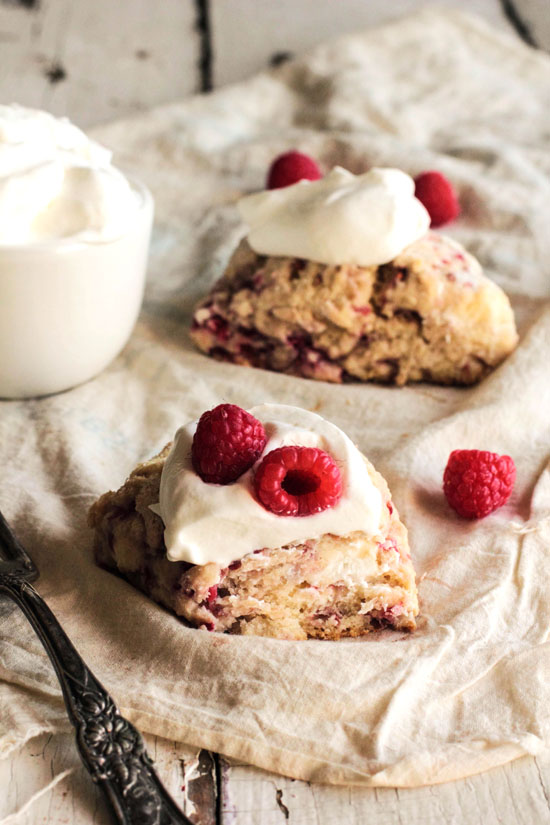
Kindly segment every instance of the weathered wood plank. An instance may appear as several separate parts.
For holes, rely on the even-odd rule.
[[[419,0],[340,0],[336,3],[320,3],[315,0],[212,0],[208,3],[191,0],[166,0],[156,5],[150,0],[121,0],[113,6],[111,0],[41,0],[0,0],[0,99],[51,110],[57,114],[67,114],[83,127],[118,117],[201,90],[205,78],[215,86],[242,79],[291,53],[300,53],[328,37],[380,23],[416,8]],[[476,12],[501,28],[514,31],[510,16],[503,11],[503,4],[512,7],[540,45],[550,48],[550,21],[539,0],[462,0],[460,8]],[[456,6],[456,0],[437,0],[437,5]],[[196,28],[202,19],[203,34]]]
[[[99,789],[94,785],[79,758],[72,733],[53,735],[44,735],[32,740],[9,759],[0,761],[0,821],[3,825],[4,817],[10,817],[9,825],[108,825],[112,825],[112,819]],[[161,779],[177,803],[196,825],[216,825],[216,773],[214,759],[211,755],[183,745],[151,736],[145,736],[146,745]],[[30,800],[66,771],[68,775],[29,804]]]
[[[550,8],[546,0],[502,0],[506,12],[511,22],[518,30],[523,39],[535,46],[550,50]]]
[[[382,822],[386,825],[467,825],[481,822],[485,825],[546,825],[550,820],[550,799],[548,777],[550,773],[550,753],[536,759],[527,757],[486,773],[455,782],[434,786],[409,789],[378,788],[368,789],[322,786],[288,779],[239,764],[224,764],[222,770],[222,786],[221,825],[342,825],[363,825],[370,822]]]
[[[211,20],[214,87],[239,80],[265,68],[288,53],[299,53],[330,37],[359,30],[395,18],[423,5],[416,0],[341,0],[323,3],[318,0],[232,0],[211,0]],[[436,0],[432,6],[455,7],[478,14],[504,30],[515,31],[504,12],[500,0]],[[530,0],[534,5],[541,0]]]
[[[0,100],[43,108],[58,114],[67,114],[79,125],[86,126],[105,121],[192,93],[200,89],[199,54],[199,33],[195,30],[196,10],[194,0],[164,0],[161,4],[147,0],[93,0],[43,0],[39,3],[15,1],[9,4],[0,2]]]
[[[368,789],[322,786],[292,780],[234,762],[221,760],[220,825],[348,825],[360,825],[382,817],[385,825],[453,825],[482,822],[486,825],[544,825],[550,821],[550,756],[549,752],[535,759],[525,758],[489,772],[453,783],[415,789]],[[34,801],[21,815],[10,819],[8,825],[110,825],[111,820],[101,795],[80,763],[71,733],[53,736],[42,736],[32,740],[9,760],[0,761],[0,822],[21,810],[34,795],[66,770],[71,773]],[[180,806],[197,825],[216,825],[217,791],[215,758],[210,754],[152,736],[146,736],[146,742],[163,782]]]

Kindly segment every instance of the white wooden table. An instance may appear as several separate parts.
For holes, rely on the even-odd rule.
[[[240,80],[290,55],[309,48],[327,38],[383,22],[426,4],[427,0],[235,0],[116,0],[0,0],[0,101],[40,107],[58,114],[67,114],[81,127],[104,122],[209,88]],[[550,48],[550,0],[429,0],[432,6],[457,7],[483,16],[493,24],[544,48]]]
[[[146,742],[163,782],[192,821],[204,825],[304,825],[453,825],[544,825],[550,822],[550,753],[538,758],[526,757],[486,773],[453,783],[414,789],[365,789],[315,785],[286,778],[247,766],[228,761],[204,751],[199,753],[177,743],[147,736]],[[4,797],[0,802],[0,816],[20,811],[19,815],[0,821],[4,825],[107,825],[112,822],[101,795],[80,763],[72,734],[44,735],[31,741],[10,760],[0,761],[0,784]],[[35,793],[54,780],[56,784],[29,803]]]
[[[68,116],[85,127],[241,78],[334,35],[390,19],[421,4],[415,0],[241,0],[95,0],[0,0],[0,100],[45,108]],[[205,825],[275,825],[287,822],[296,825],[365,825],[371,821],[385,825],[470,825],[539,825],[550,822],[550,753],[538,758],[527,757],[481,775],[453,783],[416,789],[364,789],[321,786],[288,779],[148,735],[146,740],[161,778],[192,821]],[[52,825],[110,823],[110,817],[99,793],[79,761],[72,733],[38,736],[0,766],[0,825]],[[550,48],[550,0],[432,0],[432,5],[456,6],[482,14],[497,26],[543,48]]]

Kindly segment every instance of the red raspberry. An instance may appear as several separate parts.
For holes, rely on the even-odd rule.
[[[266,436],[264,428],[260,421],[238,406],[230,404],[221,404],[201,416],[192,443],[192,461],[193,467],[202,480],[209,483],[228,484],[234,481],[253,465],[263,451],[266,441]]]
[[[277,157],[272,163],[268,173],[266,185],[267,189],[273,189],[285,187],[293,184],[303,179],[312,180],[317,180],[323,177],[317,164],[313,159],[306,155],[296,151],[291,151]]]
[[[444,472],[443,487],[448,503],[461,516],[472,519],[484,517],[506,503],[510,496],[514,485],[516,469],[511,457],[485,451],[473,450],[454,450],[450,455]]]
[[[339,469],[330,455],[319,449],[300,446],[284,446],[268,453],[263,459],[256,471],[255,478],[255,488],[258,499],[267,510],[282,516],[308,516],[322,511],[337,504],[342,494],[342,481]]]
[[[415,195],[422,203],[430,215],[432,227],[437,227],[456,219],[460,212],[460,208],[457,196],[453,187],[449,180],[438,171],[425,171],[415,178]]]

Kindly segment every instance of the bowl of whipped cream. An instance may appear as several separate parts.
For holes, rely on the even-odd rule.
[[[136,321],[142,303],[153,214],[153,198],[144,185],[123,175],[111,162],[112,152],[89,138],[67,119],[13,104],[0,107],[0,398],[24,398],[59,392],[84,382],[101,372],[125,346]]]

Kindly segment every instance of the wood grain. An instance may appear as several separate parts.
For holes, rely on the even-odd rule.
[[[73,732],[53,735],[43,735],[32,740],[8,759],[0,761],[0,787],[4,792],[0,796],[0,825],[4,825],[4,817],[14,817],[8,824],[28,825],[112,825],[112,819],[100,791],[94,784],[81,762],[76,749]],[[164,785],[188,817],[198,825],[216,825],[216,767],[214,757],[181,744],[145,735],[146,745]],[[29,801],[64,771],[71,771],[68,775],[28,805]]]
[[[453,783],[413,789],[376,788],[368,789],[325,786],[296,781],[241,764],[221,759],[218,771],[215,756],[158,737],[146,736],[146,742],[160,776],[173,797],[196,825],[363,825],[372,821],[392,825],[544,825],[550,822],[550,751],[536,758],[526,757],[494,770]],[[5,791],[0,800],[0,825],[110,825],[111,820],[99,792],[80,763],[71,733],[42,736],[32,740],[9,760],[0,761],[0,787]],[[65,770],[72,772],[37,799],[20,816],[16,815],[34,795]]]
[[[371,822],[382,822],[386,825],[482,825],[542,825],[550,822],[550,810],[547,778],[550,773],[550,753],[536,759],[526,757],[489,772],[456,782],[428,787],[409,789],[378,788],[368,789],[322,786],[290,780],[252,768],[235,764],[224,770],[222,814],[221,821],[223,825],[349,825],[364,825]]]
[[[321,3],[316,0],[164,0],[160,4],[149,0],[93,0],[0,0],[0,100],[48,109],[56,114],[66,114],[84,128],[199,91],[233,82],[308,49],[327,38],[379,24],[423,5],[421,0],[343,0]],[[513,33],[522,24],[535,42],[550,49],[550,23],[547,0],[432,0],[432,6],[455,7],[481,15],[499,28]]]
[[[195,30],[196,12],[193,0],[164,0],[157,4],[147,0],[57,0],[43,0],[35,5],[0,4],[0,100],[46,109],[56,114],[67,114],[82,127],[102,122],[198,91],[200,87],[199,56],[199,39]]]
[[[503,6],[508,18],[523,39],[531,45],[550,50],[550,5],[547,0],[502,0]]]
[[[323,3],[318,0],[238,0],[211,0],[211,22],[214,60],[213,71],[214,86],[243,79],[288,55],[302,52],[328,38],[381,23],[413,11],[425,4],[416,0],[341,0]],[[512,32],[514,28],[502,9],[501,0],[436,0],[431,6],[454,8],[479,14],[499,28]]]

